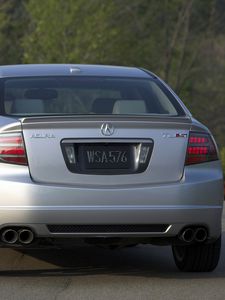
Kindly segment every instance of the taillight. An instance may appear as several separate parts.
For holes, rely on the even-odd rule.
[[[218,160],[218,156],[216,147],[210,135],[206,133],[199,133],[191,132],[189,136],[187,151],[186,158],[186,165],[196,164],[206,162],[217,160]]]
[[[20,133],[12,133],[8,134],[0,134],[0,162],[15,164],[24,165],[28,165],[27,160],[25,148],[22,134]]]

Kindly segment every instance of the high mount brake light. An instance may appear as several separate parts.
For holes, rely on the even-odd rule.
[[[205,133],[199,133],[191,132],[189,136],[187,151],[186,158],[186,165],[189,165],[218,160],[218,156],[215,144],[209,134]]]
[[[22,133],[11,133],[9,134],[0,134],[0,162],[15,164],[24,165],[28,165],[27,160],[25,148]]]

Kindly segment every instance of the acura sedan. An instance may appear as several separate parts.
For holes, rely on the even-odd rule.
[[[175,93],[158,77],[145,69],[122,67],[91,65],[17,65],[0,67],[0,190],[1,194],[0,207],[0,246],[18,248],[64,246],[73,246],[82,242],[113,248],[140,244],[171,245],[176,265],[181,271],[212,271],[217,265],[220,256],[221,238],[221,218],[223,203],[223,182],[221,165],[215,140],[209,130],[194,118]]]

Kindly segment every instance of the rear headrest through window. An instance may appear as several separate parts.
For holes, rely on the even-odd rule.
[[[145,101],[143,100],[117,100],[114,105],[113,110],[113,114],[145,114],[147,113]]]
[[[12,106],[12,111],[10,112],[17,114],[29,114],[44,113],[44,107],[43,100],[37,99],[15,99]]]

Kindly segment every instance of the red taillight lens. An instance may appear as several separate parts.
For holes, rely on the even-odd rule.
[[[191,132],[189,136],[187,151],[186,158],[186,165],[196,164],[216,160],[218,160],[218,156],[215,144],[209,134]]]
[[[0,162],[16,164],[25,165],[27,165],[27,160],[25,148],[22,135],[21,133],[14,133],[10,134],[0,134]]]

